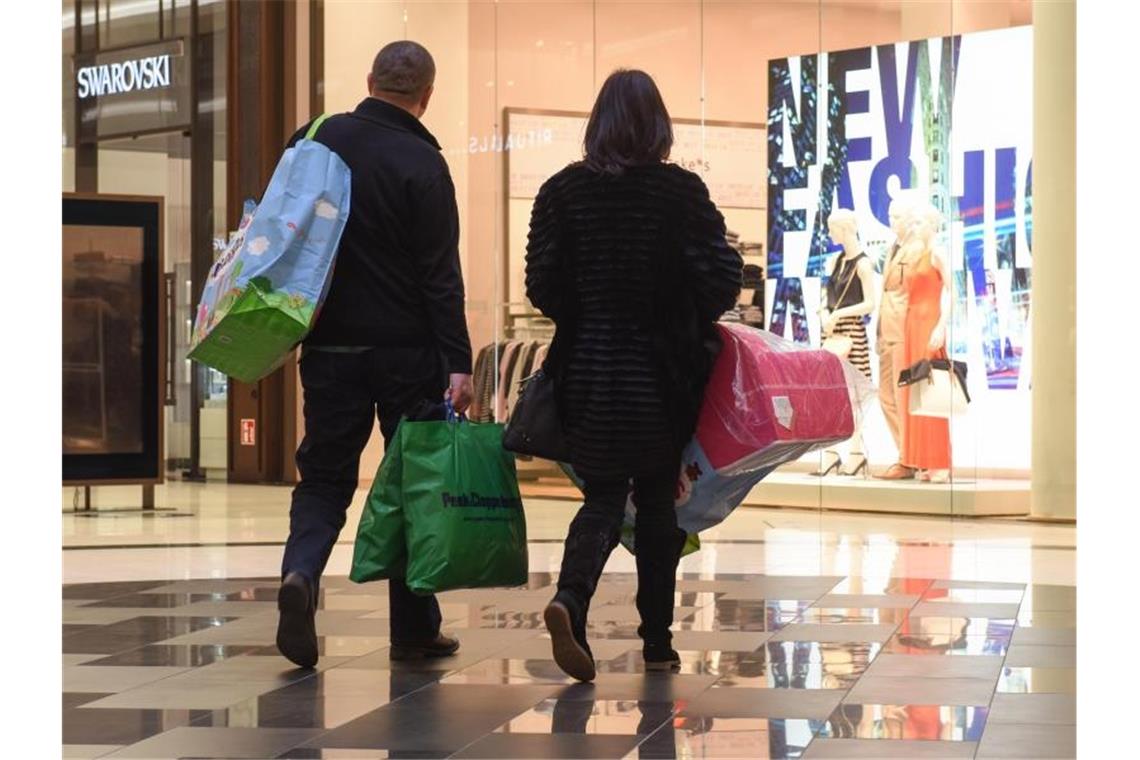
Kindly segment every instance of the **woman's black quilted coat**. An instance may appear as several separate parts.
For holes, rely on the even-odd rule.
[[[526,260],[526,288],[531,302],[558,325],[546,367],[556,381],[559,405],[576,469],[598,477],[626,477],[655,470],[676,457],[693,432],[705,384],[719,345],[713,323],[734,304],[742,284],[742,258],[725,240],[725,223],[700,177],[673,164],[647,165],[616,175],[598,173],[579,163],[569,166],[544,183],[534,203]]]

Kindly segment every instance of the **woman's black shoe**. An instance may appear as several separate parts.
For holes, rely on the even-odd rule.
[[[646,644],[643,648],[643,658],[646,671],[672,671],[679,670],[681,662],[679,654],[668,645],[656,645]]]
[[[565,673],[582,682],[591,682],[596,676],[596,666],[591,652],[585,639],[585,627],[584,620],[575,620],[574,604],[557,596],[544,610],[544,620],[552,640],[552,650],[555,661]]]

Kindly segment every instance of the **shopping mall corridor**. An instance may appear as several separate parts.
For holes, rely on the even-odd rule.
[[[351,531],[338,544],[320,598],[321,662],[315,671],[296,670],[275,651],[275,580],[286,523],[288,491],[281,488],[171,484],[159,489],[159,504],[170,511],[64,515],[63,722],[65,757],[204,758],[513,758],[1032,758],[1075,757],[1075,528],[1008,521],[951,520],[743,508],[704,536],[702,550],[683,559],[678,587],[674,644],[684,661],[680,674],[645,673],[640,656],[632,556],[619,548],[612,557],[590,614],[590,635],[600,672],[595,684],[574,684],[555,667],[540,615],[556,580],[562,533],[575,505],[563,501],[527,500],[532,574],[526,588],[454,591],[441,596],[446,629],[461,637],[462,649],[454,658],[420,663],[389,662],[386,584],[355,585],[345,578],[351,553]],[[107,509],[130,496],[107,488],[95,506]]]

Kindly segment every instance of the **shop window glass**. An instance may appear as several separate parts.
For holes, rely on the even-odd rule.
[[[599,85],[615,67],[641,67],[653,75],[678,126],[674,158],[703,174],[750,264],[738,316],[806,346],[821,345],[819,310],[836,247],[817,211],[823,184],[832,188],[826,206],[854,207],[861,220],[858,237],[875,265],[872,288],[878,300],[883,262],[895,241],[886,219],[886,204],[906,185],[921,185],[945,218],[936,240],[956,263],[963,233],[955,220],[963,190],[962,154],[952,138],[959,114],[943,98],[944,77],[960,73],[951,57],[943,58],[944,38],[1029,24],[1031,3],[1021,0],[980,4],[963,0],[823,0],[816,2],[558,0],[554,2],[354,2],[325,0],[326,110],[352,109],[364,94],[364,75],[379,42],[407,37],[424,43],[438,59],[437,94],[424,121],[441,141],[456,181],[463,232],[461,242],[473,343],[496,351],[510,340],[541,338],[549,329],[526,302],[523,284],[523,257],[533,194],[544,179],[581,154],[581,131]],[[840,447],[848,471],[858,466],[857,449],[864,448],[870,465],[853,476],[812,477],[827,461],[812,454],[768,477],[748,500],[752,503],[842,509],[865,508],[961,515],[957,492],[1002,472],[1025,475],[1028,444],[1009,440],[1007,464],[992,459],[995,449],[981,442],[997,428],[952,419],[954,482],[946,484],[886,483],[865,477],[896,462],[898,448],[876,397],[867,408],[864,443]],[[805,229],[789,232],[786,249],[772,251],[771,141],[792,142],[793,124],[778,117],[773,135],[773,82],[789,86],[790,100],[802,112],[804,67],[815,83],[816,121],[802,135],[813,143],[802,187],[788,188],[787,209],[806,209]],[[926,64],[913,70],[916,119],[904,150],[916,156],[905,177],[887,180],[871,202],[873,166],[888,154],[882,66],[893,66],[901,108],[913,43],[923,40]],[[828,140],[827,86],[832,76],[844,77],[849,176],[834,176]],[[993,292],[1013,294],[1001,317],[1012,324],[1025,309],[1024,248],[1017,248],[1011,266],[994,265]],[[967,354],[980,324],[973,313],[961,315],[955,296],[948,340],[952,354]],[[880,311],[877,307],[865,324],[873,385],[882,385],[875,341]],[[1022,234],[1029,200],[1019,177],[1014,201]],[[540,474],[523,485],[545,494],[556,479]],[[378,32],[363,39],[352,32],[363,20]],[[510,379],[494,376],[494,393],[503,391]],[[987,374],[971,365],[972,383]],[[995,247],[994,262],[1012,260]]]

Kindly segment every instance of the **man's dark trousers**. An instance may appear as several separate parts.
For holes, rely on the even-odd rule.
[[[296,456],[300,480],[292,495],[290,534],[284,553],[282,575],[297,571],[317,585],[346,519],[346,513],[358,485],[359,461],[378,416],[384,441],[391,442],[401,417],[425,400],[441,401],[446,387],[446,375],[439,353],[434,347],[339,349],[308,349],[299,363],[304,396],[305,436]],[[414,595],[402,580],[389,581],[391,639],[396,643],[431,641],[439,632],[441,617],[437,599]]]

